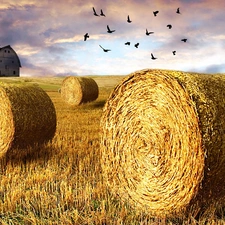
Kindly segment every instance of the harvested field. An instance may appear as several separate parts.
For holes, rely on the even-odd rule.
[[[0,82],[24,84],[34,84],[43,88],[50,97],[54,104],[56,110],[57,120],[57,124],[55,136],[51,141],[40,147],[25,148],[19,151],[16,148],[7,153],[0,161],[0,224],[6,225],[11,224],[82,224],[121,224],[125,225],[136,224],[181,224],[185,225],[190,224],[224,224],[225,220],[223,207],[219,205],[214,205],[204,215],[200,214],[197,218],[191,215],[186,218],[177,217],[161,219],[150,216],[147,212],[143,211],[134,210],[132,205],[128,202],[121,201],[121,197],[114,194],[109,187],[105,185],[105,181],[102,175],[102,169],[100,159],[100,121],[102,114],[103,107],[114,87],[124,79],[124,76],[97,76],[92,77],[97,83],[99,87],[99,96],[97,100],[77,107],[73,107],[66,105],[58,92],[62,82],[63,78],[0,78]]]

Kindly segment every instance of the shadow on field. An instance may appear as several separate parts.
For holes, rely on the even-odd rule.
[[[101,100],[103,101],[99,101],[93,102],[93,107],[98,108],[103,108],[106,102],[105,100]]]
[[[13,149],[10,149],[0,161],[1,165],[3,163],[7,165],[9,163],[14,165],[25,164],[32,162],[45,163],[50,160],[53,156],[57,154],[57,149],[55,149],[52,145],[48,144],[45,145],[29,147],[21,149],[17,148]]]
[[[100,100],[102,101],[97,101],[86,103],[80,105],[79,107],[86,109],[94,109],[103,108],[106,102],[105,100]]]

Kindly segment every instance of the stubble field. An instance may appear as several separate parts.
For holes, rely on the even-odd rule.
[[[184,219],[171,219],[163,220],[151,218],[146,212],[138,212],[131,208],[128,203],[121,203],[120,198],[110,192],[107,188],[102,177],[100,161],[99,137],[100,129],[99,124],[103,107],[110,93],[115,86],[124,76],[97,76],[92,78],[97,82],[99,89],[99,98],[94,102],[76,107],[70,107],[63,102],[58,91],[61,85],[63,78],[1,78],[0,82],[21,83],[31,83],[40,86],[45,90],[52,100],[55,106],[57,115],[57,128],[55,136],[51,142],[42,147],[29,148],[25,149],[13,149],[4,156],[0,161],[0,224],[91,224],[224,224],[225,222],[222,209],[212,209],[211,217],[207,218],[203,216],[197,220],[191,217]]]

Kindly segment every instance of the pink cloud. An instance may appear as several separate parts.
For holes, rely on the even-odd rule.
[[[134,48],[128,48],[124,49],[124,42],[130,40],[132,43],[139,40],[140,46],[139,52],[135,51],[135,59],[132,60],[132,68],[149,65],[148,61],[145,63],[141,63],[149,53],[154,50],[161,56],[162,61],[159,60],[154,63],[163,67],[168,65],[167,61],[171,63],[170,67],[182,65],[185,69],[190,67],[194,60],[200,57],[203,64],[209,63],[205,55],[211,49],[215,50],[216,58],[225,59],[222,52],[216,50],[219,45],[222,49],[225,45],[225,38],[223,30],[225,19],[223,10],[225,7],[225,2],[221,0],[216,0],[212,2],[211,0],[200,1],[196,0],[182,0],[178,1],[164,0],[151,1],[147,0],[117,0],[113,1],[99,0],[86,1],[80,0],[61,0],[57,1],[53,0],[43,1],[36,0],[6,1],[2,0],[0,8],[0,32],[1,45],[10,45],[16,48],[23,58],[26,65],[22,68],[21,72],[39,74],[44,73],[40,67],[51,66],[52,58],[63,55],[61,63],[56,71],[52,70],[45,72],[50,74],[67,73],[66,68],[68,65],[68,56],[77,59],[76,66],[73,66],[73,60],[70,61],[69,70],[77,73],[95,72],[99,73],[99,69],[92,68],[94,64],[97,68],[101,68],[100,62],[104,59],[100,57],[102,53],[98,48],[99,43],[103,43],[110,46],[112,49],[111,55],[106,55],[111,59],[106,62],[105,67],[113,69],[112,64],[113,60],[124,62],[115,70],[125,72],[124,64],[130,65]],[[179,64],[169,57],[172,49],[177,50],[178,54],[177,60]],[[93,15],[93,6],[100,15],[101,8],[107,17],[97,17]],[[108,25],[117,31],[111,35],[107,33],[106,26]],[[151,31],[154,31],[154,35],[147,37],[145,33],[146,28]],[[87,42],[83,42],[83,36],[87,31],[90,36]],[[179,40],[184,37],[188,38],[186,45]],[[126,20],[129,15],[133,23],[128,24]],[[160,13],[155,17],[152,12],[156,10]],[[167,24],[172,24],[172,30],[167,29]],[[211,66],[210,71],[214,69],[218,70],[218,66]],[[46,51],[50,52],[50,57],[46,58]],[[175,12],[179,6],[181,14]],[[211,65],[217,65],[213,60]],[[101,60],[95,61],[98,56]],[[82,68],[82,64],[87,65]],[[29,60],[30,64],[26,64]]]

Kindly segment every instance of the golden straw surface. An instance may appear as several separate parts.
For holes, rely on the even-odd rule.
[[[7,93],[3,90],[5,89],[0,88],[0,156],[4,154],[10,147],[13,139],[14,133],[14,126],[12,110],[10,101],[7,96]]]
[[[101,121],[101,155],[103,175],[112,192],[119,195],[123,201],[129,201],[136,209],[147,210],[151,215],[161,217],[182,214],[189,208],[195,205],[197,211],[208,204],[225,196],[225,184],[224,180],[225,170],[224,162],[225,158],[225,80],[220,76],[188,73],[176,71],[146,69],[131,74],[115,87],[105,105]]]
[[[27,146],[37,144],[42,144],[52,139],[55,133],[56,127],[56,114],[54,106],[49,96],[40,88],[36,86],[23,85],[19,85],[1,84],[0,89],[0,154],[4,154],[11,147],[21,148]]]
[[[64,101],[73,106],[79,105],[83,103],[90,102],[96,100],[98,97],[99,92],[97,83],[91,78],[81,77],[75,77],[71,76],[64,79],[62,84],[61,91],[61,96],[64,100]]]

